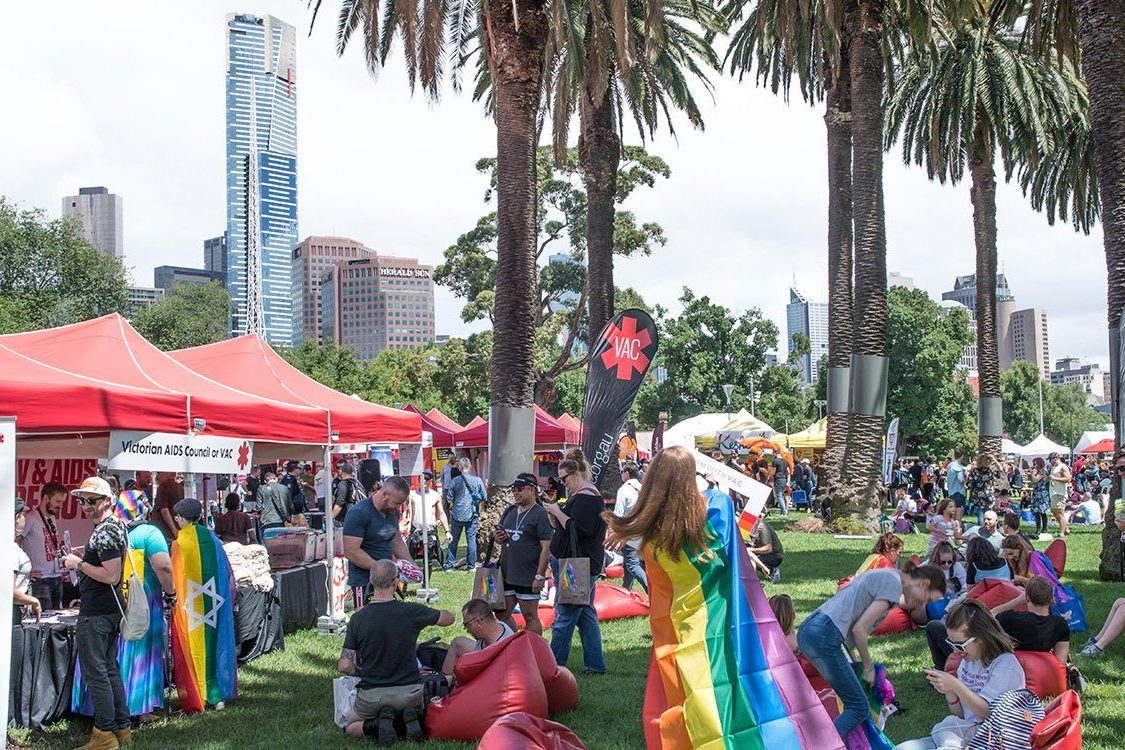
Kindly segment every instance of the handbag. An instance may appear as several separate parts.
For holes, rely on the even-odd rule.
[[[582,605],[589,605],[591,601],[590,559],[584,556],[560,558],[558,562],[558,579],[556,583],[556,604]],[[577,536],[575,525],[572,519],[567,525],[569,529],[569,543],[568,550],[570,554],[576,555],[578,551]]]
[[[125,558],[131,571],[126,580],[125,590],[123,594],[125,601],[124,608],[116,592],[116,587],[114,598],[122,617],[120,624],[120,633],[123,640],[130,642],[138,641],[148,632],[150,621],[150,611],[143,583],[137,572],[131,552],[127,548]]]
[[[1088,630],[1088,622],[1083,598],[1074,587],[1062,584],[1059,580],[1049,559],[1044,553],[1036,551],[1032,554],[1029,566],[1033,574],[1045,577],[1052,582],[1054,602],[1050,608],[1051,613],[1063,617],[1067,622],[1071,632],[1080,632]]]
[[[495,544],[495,540],[490,538],[486,552],[484,563],[476,569],[471,597],[485,600],[494,611],[505,611],[507,607],[504,591],[503,575],[497,563],[491,562]]]

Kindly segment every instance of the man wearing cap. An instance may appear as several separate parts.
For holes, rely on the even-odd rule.
[[[89,689],[94,711],[94,729],[85,750],[111,750],[131,741],[130,721],[124,687],[117,661],[117,643],[124,604],[119,595],[123,560],[128,546],[126,526],[113,515],[114,496],[108,483],[100,477],[89,477],[72,494],[77,498],[84,516],[96,524],[81,556],[72,553],[63,558],[65,567],[78,573],[78,583],[81,599],[75,637],[79,664]]]
[[[511,486],[517,504],[507,508],[501,516],[499,523],[493,531],[493,538],[502,544],[500,563],[505,588],[506,610],[501,616],[501,621],[514,630],[517,626],[512,616],[517,602],[527,630],[541,635],[543,628],[537,612],[550,555],[550,545],[554,531],[546,512],[538,501],[540,490],[536,477],[529,473],[521,473]]]

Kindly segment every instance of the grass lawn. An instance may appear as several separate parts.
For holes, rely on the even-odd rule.
[[[343,637],[325,637],[306,631],[286,637],[286,651],[269,654],[242,668],[239,673],[241,698],[224,711],[174,719],[137,730],[135,748],[187,747],[211,750],[234,748],[354,748],[357,743],[344,737],[332,723],[331,681]],[[581,698],[579,708],[557,719],[573,729],[591,750],[613,750],[644,747],[640,716],[650,648],[647,619],[635,619],[603,623],[603,636],[609,675],[578,677]],[[786,592],[792,596],[801,619],[836,590],[836,580],[853,572],[869,552],[870,542],[781,532],[786,554],[781,585],[765,584],[767,594]],[[904,712],[891,718],[885,731],[896,741],[922,736],[946,713],[944,703],[922,677],[921,668],[930,664],[923,631],[872,640],[875,659],[887,666]],[[1122,747],[1125,734],[1125,645],[1120,644],[1099,661],[1076,659],[1091,686],[1084,696],[1084,747],[1097,750]],[[1099,529],[1077,527],[1068,541],[1069,555],[1064,580],[1076,586],[1085,597],[1090,623],[1099,628],[1114,598],[1125,595],[1125,586],[1097,581],[1096,574],[1100,542]],[[44,733],[9,730],[9,739],[21,747],[70,748],[81,744],[87,725],[65,721]],[[441,594],[439,606],[455,612],[470,594],[471,576],[465,573],[435,574],[434,581]],[[925,551],[925,535],[905,536],[907,553]],[[582,667],[577,635],[569,666],[577,673]],[[426,632],[423,637],[457,635],[455,628]],[[432,748],[468,748],[462,743],[430,742]],[[1074,636],[1079,646],[1091,633]]]

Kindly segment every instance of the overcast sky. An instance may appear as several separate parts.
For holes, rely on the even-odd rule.
[[[0,195],[58,216],[62,197],[82,186],[103,185],[124,198],[126,262],[137,285],[151,285],[154,265],[202,266],[202,241],[224,230],[224,18],[227,11],[273,14],[297,27],[299,235],[336,234],[354,238],[379,251],[439,263],[443,251],[482,214],[485,179],[472,168],[477,158],[495,153],[495,130],[478,104],[449,90],[438,105],[410,93],[399,59],[375,80],[368,75],[358,45],[340,60],[333,51],[337,0],[326,0],[315,33],[308,37],[310,15],[303,0],[167,3],[66,1],[8,4],[0,30],[0,91],[6,115],[0,119]],[[788,106],[764,90],[721,77],[702,134],[680,125],[678,141],[662,136],[649,148],[669,161],[673,176],[653,190],[636,193],[627,205],[641,220],[661,222],[670,242],[650,258],[619,261],[616,280],[673,309],[683,285],[737,310],[758,306],[784,331],[785,307],[793,277],[811,299],[826,301],[826,202],[824,130],[820,112],[797,101]],[[1087,238],[1064,226],[1052,227],[1028,207],[1017,187],[999,186],[999,259],[1019,305],[1048,310],[1051,359],[1072,354],[1106,363],[1106,276],[1100,229]],[[969,189],[928,183],[921,169],[902,167],[897,149],[886,157],[885,182],[889,269],[908,274],[937,300],[956,277],[975,270]],[[458,301],[439,287],[436,312],[438,333],[465,334]]]

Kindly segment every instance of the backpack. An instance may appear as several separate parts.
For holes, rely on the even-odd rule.
[[[1036,726],[1046,715],[1040,700],[1030,691],[1023,688],[1006,692],[990,705],[989,714],[979,726],[967,746],[971,750],[1031,750],[1031,736]]]
[[[123,640],[130,642],[138,641],[148,632],[150,620],[150,610],[142,579],[138,573],[133,560],[132,550],[126,549],[125,560],[130,571],[128,576],[124,577],[125,584],[122,596],[125,600],[124,607],[116,595],[118,608],[122,615],[120,626],[120,633]]]

